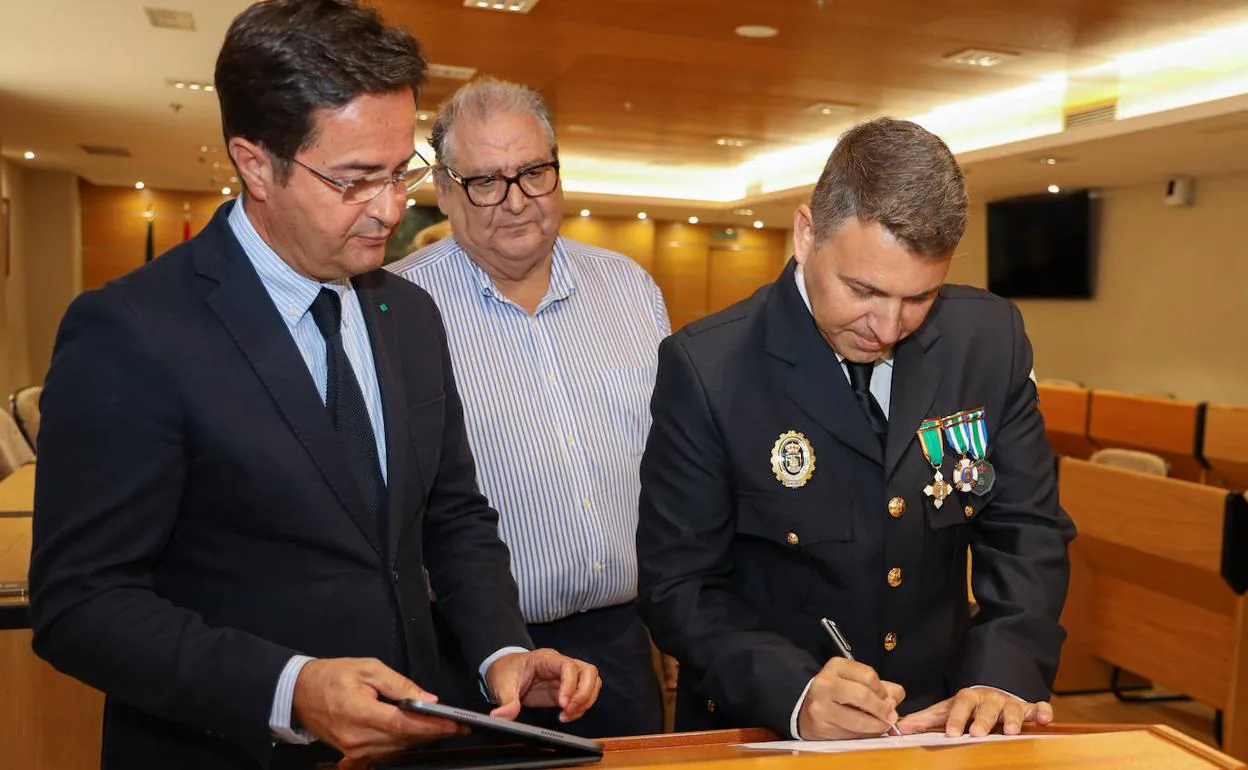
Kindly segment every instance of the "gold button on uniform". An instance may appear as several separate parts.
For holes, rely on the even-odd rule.
[[[966,518],[971,518],[974,514],[974,508],[970,505],[966,505],[964,508],[964,514]]]
[[[887,575],[887,581],[889,586],[895,588],[900,586],[902,582],[902,568],[891,568]]]
[[[712,700],[708,700],[706,703],[707,712],[714,713],[715,709],[715,702]]]
[[[900,497],[893,497],[888,501],[887,508],[889,514],[894,518],[900,518],[904,513],[906,509],[906,504],[904,499]]]
[[[884,638],[884,646],[885,650],[890,652],[894,650],[897,645],[897,634],[893,632],[888,632]]]
[[[800,540],[799,536],[795,532],[790,532],[786,535],[785,539],[788,544],[792,546],[795,546],[799,544]]]

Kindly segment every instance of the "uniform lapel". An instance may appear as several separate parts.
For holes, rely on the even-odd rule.
[[[794,276],[795,262],[791,261],[772,288],[767,300],[765,328],[767,353],[791,364],[792,368],[785,382],[785,395],[822,427],[845,444],[877,463],[883,463],[883,454],[879,441],[854,398],[848,382],[834,351],[819,334],[811,314],[798,293]]]
[[[940,336],[936,321],[940,299],[921,328],[895,347],[885,468],[885,479],[891,477],[905,453],[917,439],[917,431],[923,420],[936,415],[930,413],[941,383],[942,375],[938,360],[938,349],[932,349]]]

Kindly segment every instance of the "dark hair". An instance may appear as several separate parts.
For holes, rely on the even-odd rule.
[[[851,128],[840,137],[813,191],[810,205],[816,247],[850,217],[881,225],[911,252],[931,259],[951,256],[966,229],[968,201],[962,172],[950,149],[940,138],[912,122],[890,118],[878,118]]]
[[[365,94],[391,93],[410,86],[415,100],[424,81],[427,66],[416,40],[407,29],[386,25],[376,10],[359,5],[355,0],[270,0],[249,5],[231,24],[217,60],[214,80],[221,108],[225,140],[240,136],[264,147],[273,156],[280,184],[288,180],[291,164],[286,160],[315,141],[313,113],[318,108],[338,108]]]

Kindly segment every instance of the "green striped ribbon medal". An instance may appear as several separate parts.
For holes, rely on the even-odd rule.
[[[944,500],[952,494],[952,488],[944,478],[940,470],[943,460],[942,422],[940,418],[931,418],[922,423],[917,432],[921,448],[925,457],[934,469],[933,482],[924,488],[924,494],[933,498],[935,507],[939,509],[943,504]]]
[[[945,434],[951,446],[962,455],[954,474],[954,486],[962,492],[970,492],[981,496],[990,491],[995,481],[995,470],[985,458],[988,446],[988,437],[985,418],[986,408],[978,407],[944,418]]]

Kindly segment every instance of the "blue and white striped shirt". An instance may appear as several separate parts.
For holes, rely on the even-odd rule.
[[[323,402],[326,396],[326,342],[308,311],[322,288],[328,288],[340,294],[342,311],[341,330],[343,346],[360,386],[377,443],[381,472],[386,479],[386,461],[385,430],[379,385],[369,339],[356,292],[348,278],[324,284],[299,274],[277,255],[261,237],[246,214],[241,197],[234,204],[228,218],[229,226],[289,329]],[[293,730],[291,717],[294,688],[300,671],[311,658],[297,654],[289,660],[281,673],[271,707],[269,725],[274,736],[287,743],[308,743],[313,737]]]
[[[671,332],[661,292],[647,273],[626,256],[562,238],[555,240],[549,288],[532,316],[506,298],[451,236],[386,268],[425,288],[439,306],[447,329],[451,356],[482,490],[500,514],[500,536],[510,548],[524,616],[529,623],[550,622],[577,612],[626,602],[636,597],[637,572],[635,539],[640,488],[639,463],[650,424],[649,401],[655,380],[658,343]]]

